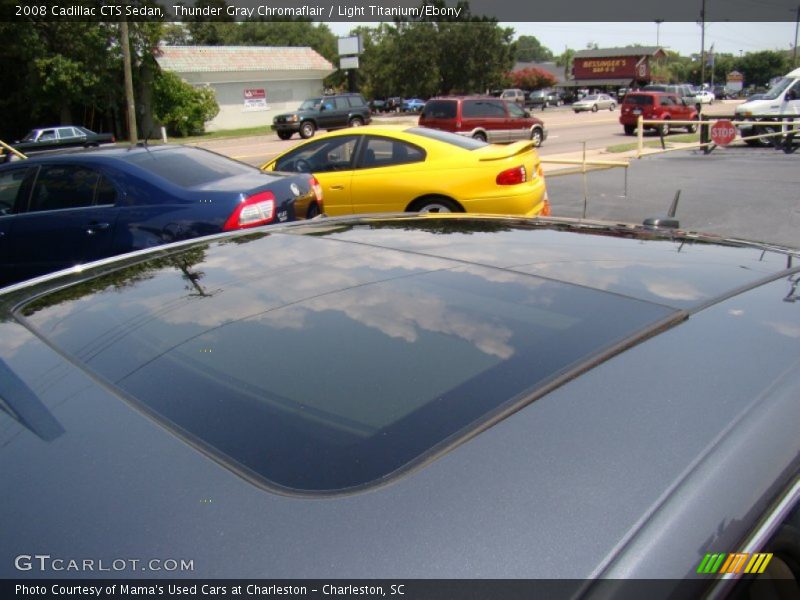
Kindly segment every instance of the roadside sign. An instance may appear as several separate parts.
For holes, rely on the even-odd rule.
[[[244,111],[254,111],[267,110],[270,108],[267,104],[266,90],[263,88],[254,88],[252,89],[244,89],[243,95],[244,97]]]
[[[720,146],[727,146],[736,136],[736,129],[730,120],[719,120],[712,124],[710,133],[712,142]]]

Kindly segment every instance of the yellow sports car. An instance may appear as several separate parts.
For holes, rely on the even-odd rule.
[[[532,216],[549,214],[545,183],[538,154],[530,140],[504,145],[495,145],[447,132],[417,126],[367,126],[356,129],[345,129],[323,135],[296,146],[262,166],[263,170],[313,173],[322,187],[326,213],[331,216],[360,213],[416,211],[423,212],[468,212]]]

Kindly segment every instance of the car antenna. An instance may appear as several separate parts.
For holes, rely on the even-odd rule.
[[[647,218],[643,221],[643,227],[650,229],[677,229],[680,227],[679,220],[675,217],[680,196],[681,190],[677,190],[667,213],[666,216],[651,217]]]
[[[676,213],[681,191],[679,188],[676,192],[671,205],[667,214],[667,217],[674,218]]]

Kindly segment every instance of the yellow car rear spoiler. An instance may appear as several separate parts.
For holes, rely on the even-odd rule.
[[[482,161],[490,161],[506,159],[517,155],[524,154],[536,148],[532,141],[520,141],[505,145],[492,144],[474,151],[480,155],[478,160]]]

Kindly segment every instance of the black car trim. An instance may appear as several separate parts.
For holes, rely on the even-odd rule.
[[[739,286],[727,291],[724,293],[708,299],[694,306],[690,309],[690,313],[694,314],[728,299],[771,282],[800,273],[800,266],[789,268],[782,271],[765,276],[761,278]]]

